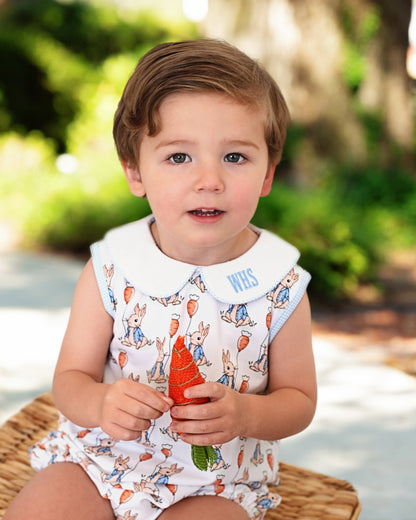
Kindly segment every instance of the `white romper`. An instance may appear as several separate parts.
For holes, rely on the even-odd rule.
[[[188,347],[204,379],[226,385],[238,392],[259,393],[266,390],[268,378],[268,346],[304,295],[310,275],[296,264],[300,254],[295,248],[270,232],[253,227],[260,237],[250,250],[234,260],[216,265],[199,267],[174,260],[164,255],[155,244],[150,231],[150,217],[119,227],[107,233],[104,239],[91,247],[94,269],[105,308],[114,320],[114,335],[110,344],[103,382],[108,383],[129,377],[167,394],[170,358],[173,344],[178,336],[184,336]],[[262,518],[267,510],[278,505],[281,497],[268,491],[267,483],[278,484],[278,442],[262,441],[252,438],[236,438],[225,444],[213,446],[217,458],[210,460],[207,470],[198,469],[191,459],[191,447],[170,430],[171,415],[167,412],[135,441],[121,441],[109,437],[100,428],[88,429],[77,426],[61,415],[58,429],[30,449],[32,467],[39,470],[52,463],[63,461],[79,463],[88,474],[102,495],[110,500],[117,519],[153,520],[167,507],[183,498],[202,494],[219,495],[236,501],[243,506],[251,518]]]

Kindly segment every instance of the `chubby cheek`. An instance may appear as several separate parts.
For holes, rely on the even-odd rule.
[[[169,219],[173,217],[183,205],[183,194],[181,194],[172,186],[169,190],[153,188],[153,191],[148,193],[148,201],[154,215],[157,218]]]
[[[250,220],[256,210],[260,194],[258,186],[249,186],[251,187],[240,189],[236,189],[233,195],[234,201],[234,206],[237,211],[241,214],[245,214],[249,215]]]

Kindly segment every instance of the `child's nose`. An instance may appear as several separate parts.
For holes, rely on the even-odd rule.
[[[198,168],[197,178],[195,183],[195,187],[196,191],[207,191],[222,192],[224,189],[224,183],[222,173],[219,166],[213,165],[211,162],[210,164],[202,165]]]

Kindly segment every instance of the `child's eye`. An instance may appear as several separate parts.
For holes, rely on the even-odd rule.
[[[177,153],[173,154],[168,158],[169,162],[175,163],[176,164],[180,164],[188,162],[190,162],[190,158],[187,154],[183,153]]]
[[[239,153],[234,152],[227,154],[224,158],[225,162],[237,163],[241,163],[242,162],[246,159],[243,155]]]

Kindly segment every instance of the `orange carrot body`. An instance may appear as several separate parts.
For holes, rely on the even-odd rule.
[[[184,391],[188,388],[205,382],[194,360],[192,355],[185,345],[185,340],[183,336],[179,336],[175,342],[173,348],[170,366],[169,383],[169,395],[177,405],[194,404],[208,402],[208,398],[189,399],[184,396]]]
[[[122,351],[121,351],[119,355],[119,364],[121,368],[124,368],[127,362],[127,356],[126,352]]]
[[[173,315],[171,320],[170,327],[170,331],[169,333],[171,338],[175,335],[179,327],[179,322],[176,316],[177,315]]]
[[[266,316],[266,325],[268,330],[270,330],[271,322],[271,312],[269,312]]]
[[[169,397],[171,397],[176,405],[198,404],[208,402],[209,398],[201,398],[189,399],[184,396],[184,391],[188,388],[205,382],[194,360],[192,355],[185,344],[185,338],[179,335],[173,347],[170,365],[169,384]],[[212,446],[201,446],[191,445],[191,457],[196,467],[202,471],[206,471],[215,463],[217,456],[216,452]]]
[[[243,378],[239,391],[239,393],[244,393],[248,388],[248,376],[243,376]]]
[[[192,318],[195,313],[196,313],[198,306],[198,304],[197,299],[193,298],[192,298],[188,301],[187,306],[187,311],[190,318]]]
[[[273,456],[270,449],[269,451],[268,449],[267,454],[267,461],[269,466],[271,470],[273,470],[274,462]]]
[[[120,497],[120,504],[122,504],[126,502],[131,498],[134,493],[132,490],[124,490]]]
[[[132,297],[134,293],[134,287],[127,285],[124,290],[124,299],[126,303],[127,304],[128,304]]]
[[[244,331],[243,332],[238,341],[238,352],[240,352],[246,348],[250,340],[249,336],[251,335],[251,334]]]

